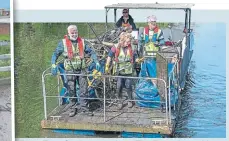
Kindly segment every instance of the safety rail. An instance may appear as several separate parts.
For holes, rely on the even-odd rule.
[[[49,76],[53,77],[51,73],[48,72],[51,68],[46,69],[43,73],[42,76],[43,95],[44,101],[44,114],[46,121],[48,117],[48,116],[52,116],[51,114],[61,105],[60,103],[60,99],[63,98],[76,98],[81,100],[84,99],[92,99],[96,100],[95,99],[99,100],[103,102],[103,121],[105,122],[107,121],[106,114],[106,102],[109,101],[116,101],[121,100],[116,98],[115,99],[107,97],[106,88],[107,90],[105,83],[106,85],[106,78],[111,78],[115,79],[120,78],[127,78],[137,80],[143,79],[148,80],[155,80],[163,82],[164,86],[165,100],[165,102],[160,101],[160,103],[165,103],[165,109],[169,109],[167,110],[165,110],[165,118],[163,119],[157,120],[159,119],[152,120],[152,122],[157,123],[159,122],[161,124],[162,122],[166,122],[167,125],[171,124],[171,106],[172,106],[170,101],[171,99],[170,88],[170,84],[171,76],[173,76],[174,78],[175,72],[176,71],[174,71],[176,67],[174,67],[172,71],[174,73],[170,76],[169,77],[169,81],[168,86],[166,81],[162,79],[157,78],[143,77],[135,77],[117,76],[105,75],[79,74],[58,74],[57,79],[57,85],[53,86],[58,89],[57,92],[58,94],[53,96],[49,96],[46,94],[51,93],[53,92],[51,91],[47,92],[46,88],[45,79],[48,75]],[[103,85],[103,98],[87,98],[79,96],[73,97],[69,97],[61,96],[59,95],[60,91],[60,85],[61,87],[60,80],[61,79],[60,76],[63,75],[78,76],[85,77],[96,76],[102,79]],[[58,100],[58,105],[49,113],[47,113],[47,98],[57,98]],[[139,100],[133,99],[135,100],[128,100],[130,99],[124,101],[143,102],[150,102],[154,103],[158,101],[143,100]],[[174,66],[177,66],[177,62],[176,65]],[[141,107],[144,108],[146,107]]]
[[[10,60],[11,59],[11,55],[9,54],[0,54],[0,62],[2,59],[2,61],[6,60]],[[0,72],[7,72],[11,71],[11,66],[10,65],[8,66],[4,66],[0,67]],[[3,40],[5,41],[0,41],[0,47],[9,47],[10,43],[11,42],[7,41]],[[6,84],[4,83],[8,83],[10,81],[10,77],[6,77],[8,78],[4,78],[0,79],[0,82]]]

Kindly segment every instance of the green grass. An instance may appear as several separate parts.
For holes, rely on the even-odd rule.
[[[0,79],[5,78],[7,78],[11,76],[11,72],[10,71],[8,72],[0,72]],[[10,60],[0,60],[0,67],[6,66],[10,66]]]
[[[3,40],[10,40],[10,35],[0,35],[0,41]]]
[[[44,118],[42,90],[41,76],[43,71],[50,66],[51,55],[56,47],[59,40],[62,39],[66,32],[67,27],[70,23],[51,23],[52,24],[44,23],[16,23],[14,29],[15,43],[15,59],[15,95],[16,121],[15,125],[16,129],[16,138],[28,138],[26,137],[36,138],[40,137],[41,130],[40,121]],[[93,33],[85,23],[72,23],[70,24],[76,24],[78,27],[80,36],[86,38],[90,37],[90,38],[94,37]],[[94,24],[96,31],[100,34],[105,31],[105,25],[100,23],[101,24]],[[48,103],[49,110],[57,105],[54,99],[49,99],[47,105]],[[52,83],[56,82],[54,81],[55,77],[49,77],[47,87],[49,88]],[[144,23],[140,23],[136,26],[142,25]]]

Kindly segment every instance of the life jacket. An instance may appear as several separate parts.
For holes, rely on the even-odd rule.
[[[131,25],[128,23],[124,23],[123,21],[122,26],[123,27],[129,27]]]
[[[69,36],[65,35],[63,41],[64,49],[63,56],[66,58],[64,62],[64,67],[66,70],[70,70],[74,69],[76,70],[80,70],[86,66],[85,64],[84,53],[84,40],[82,38],[78,37],[77,40],[77,47],[74,47],[71,41],[68,37]]]
[[[129,27],[131,25],[129,24],[129,20],[128,18],[126,23],[124,19],[122,21],[122,27]]]
[[[63,43],[66,50],[67,47],[68,58],[71,60],[72,59],[74,55],[73,54],[77,52],[79,52],[79,55],[81,59],[84,58],[84,40],[79,37],[77,39],[78,44],[77,42],[78,50],[78,51],[75,50],[73,45],[72,44],[71,40],[69,39],[67,35],[65,35],[63,41]]]
[[[130,62],[133,63],[133,52],[132,47],[130,44],[127,48],[127,53],[125,54],[122,48],[121,51],[119,47],[116,47],[115,57],[115,61],[118,63],[119,62],[120,52],[122,53],[120,54],[122,55],[121,58],[122,56],[126,57],[126,56],[130,57]]]
[[[153,51],[158,51],[159,49],[157,46],[156,48],[154,44],[157,40],[158,41],[159,36],[161,32],[161,31],[158,26],[155,27],[153,31],[153,34],[152,39],[149,39],[149,28],[148,26],[144,28],[144,34],[145,46],[145,50],[146,52]],[[147,55],[155,55],[155,53],[147,53]]]
[[[154,33],[153,34],[153,38],[152,36],[151,42],[155,42],[158,41],[159,36],[161,32],[161,28],[160,30],[158,26],[156,26],[153,31]],[[144,37],[145,43],[149,42],[150,38],[149,40],[149,28],[147,25],[144,29]]]
[[[127,48],[127,50],[126,55],[124,51],[124,50],[117,47],[116,46],[115,59],[115,69],[113,70],[113,74],[115,74],[119,69],[119,74],[124,75],[128,75],[133,73],[133,53],[131,45],[130,44]],[[126,68],[121,70],[120,70],[121,68]]]

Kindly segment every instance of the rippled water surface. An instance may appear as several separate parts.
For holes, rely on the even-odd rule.
[[[180,119],[176,131],[176,137],[192,137],[217,138],[226,137],[226,24],[198,24],[195,28],[195,44],[194,53],[192,58],[190,74],[190,78],[192,82],[187,82],[187,86],[185,91],[183,94],[182,111],[181,109]]]

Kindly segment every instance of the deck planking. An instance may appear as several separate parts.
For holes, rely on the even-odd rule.
[[[47,120],[42,120],[41,124],[42,128],[51,129],[60,129],[83,130],[107,131],[123,132],[122,131],[130,132],[151,133],[171,134],[174,121],[169,125],[166,124],[166,114],[161,112],[160,109],[154,109],[139,107],[135,106],[131,108],[124,107],[124,108],[120,110],[116,106],[106,107],[105,113],[106,117],[104,123],[104,113],[103,108],[93,113],[94,115],[92,116],[88,114],[90,112],[79,112],[76,116],[72,117],[68,116],[70,109],[63,111],[59,111],[52,115],[47,118]],[[52,116],[59,116],[59,119],[53,119]]]

